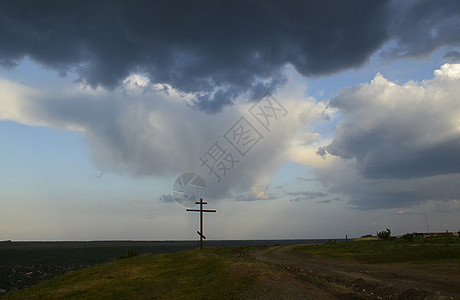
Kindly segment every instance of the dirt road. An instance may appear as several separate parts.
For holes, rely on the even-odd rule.
[[[361,264],[348,260],[327,258],[291,251],[295,247],[300,245],[292,245],[288,246],[279,246],[266,248],[252,252],[252,256],[259,260],[282,267],[295,276],[297,280],[304,281],[308,286],[312,284],[324,292],[324,299],[450,299],[460,299],[460,272],[457,264],[442,263],[430,264]]]

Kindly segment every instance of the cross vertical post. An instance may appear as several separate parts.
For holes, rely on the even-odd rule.
[[[216,212],[216,210],[207,210],[203,209],[203,204],[207,204],[207,202],[203,202],[203,200],[204,199],[200,198],[200,201],[195,203],[200,205],[200,209],[186,209],[186,211],[200,212],[200,231],[197,231],[197,233],[200,237],[200,250],[203,250],[203,239],[206,239],[203,232],[203,212]]]
[[[203,228],[203,202],[201,197],[200,199],[200,231],[199,236],[200,234],[200,250],[204,249],[203,248],[203,235],[204,237]]]

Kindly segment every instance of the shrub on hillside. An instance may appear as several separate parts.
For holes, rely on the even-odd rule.
[[[133,257],[138,256],[138,254],[136,250],[132,248],[131,248],[127,250],[127,253],[119,256],[118,259],[125,259]]]
[[[416,233],[408,233],[404,234],[401,238],[407,241],[411,242],[415,240],[417,238]]]
[[[391,239],[391,233],[390,229],[386,228],[386,230],[384,231],[377,232],[377,237],[383,240],[387,240]]]

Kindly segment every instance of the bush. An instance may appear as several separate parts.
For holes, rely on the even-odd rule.
[[[361,236],[361,238],[372,237],[372,234],[369,234]]]
[[[133,257],[138,256],[138,254],[136,250],[132,248],[131,248],[127,250],[127,253],[119,256],[118,259],[125,259]]]
[[[408,233],[404,234],[401,238],[405,240],[410,242],[414,241],[415,237],[416,239],[416,234],[414,233]]]
[[[391,239],[391,231],[387,228],[386,227],[386,231],[383,231],[377,232],[377,237],[383,240],[387,240]]]

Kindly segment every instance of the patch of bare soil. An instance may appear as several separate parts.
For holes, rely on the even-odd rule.
[[[251,252],[251,256],[261,261],[284,268],[296,277],[296,281],[300,280],[309,286],[310,290],[319,290],[323,292],[321,296],[317,292],[318,299],[452,299],[460,299],[460,272],[457,264],[372,264],[363,264],[344,259],[333,259],[321,257],[290,251],[294,247],[300,245],[290,245],[265,248]],[[305,297],[305,299],[313,298]]]

